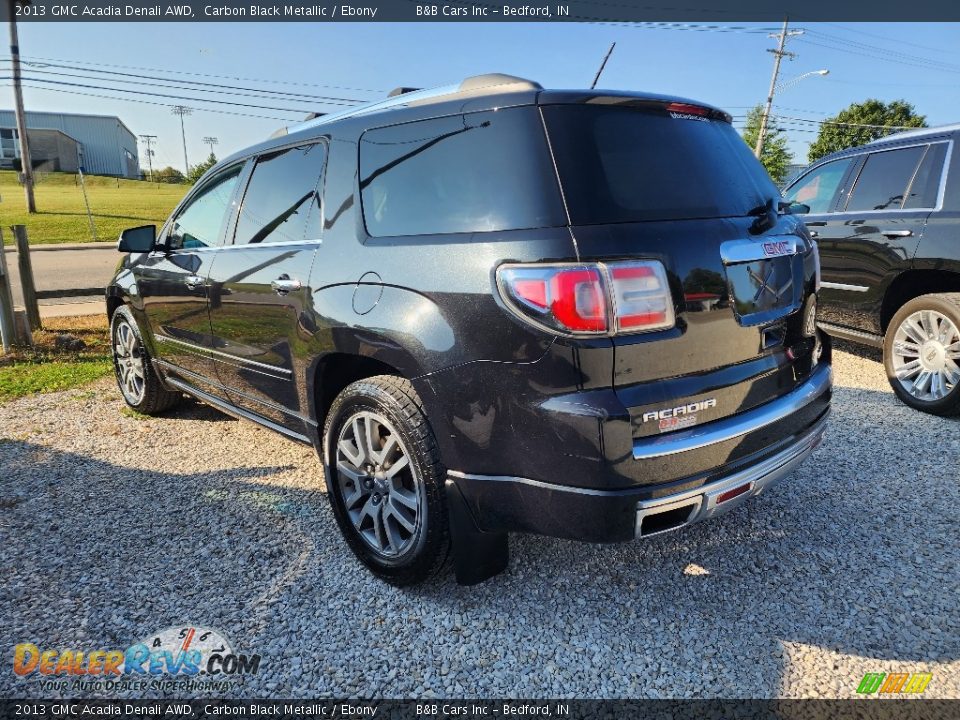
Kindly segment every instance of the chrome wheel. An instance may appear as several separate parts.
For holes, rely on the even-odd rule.
[[[906,317],[896,330],[891,355],[892,365],[897,381],[907,393],[918,400],[935,401],[943,399],[955,388],[960,378],[960,332],[952,320],[936,310],[919,310]]]
[[[393,426],[382,415],[369,411],[362,411],[350,417],[343,425],[336,444],[337,486],[347,514],[358,534],[372,550],[385,559],[398,559],[418,545],[422,534],[425,502],[423,484],[411,465],[409,452]]]
[[[115,323],[113,335],[113,348],[115,368],[119,386],[128,404],[135,406],[140,404],[144,398],[145,387],[144,368],[139,339],[130,324],[125,319],[120,319]]]

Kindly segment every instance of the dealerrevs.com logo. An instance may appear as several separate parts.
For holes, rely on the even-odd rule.
[[[259,673],[261,658],[259,654],[243,654],[235,652],[229,640],[218,630],[197,626],[180,626],[169,628],[148,636],[125,649],[101,649],[43,648],[28,642],[17,644],[13,651],[13,671],[18,676],[40,681],[43,689],[59,691],[75,690],[225,690],[240,676]]]

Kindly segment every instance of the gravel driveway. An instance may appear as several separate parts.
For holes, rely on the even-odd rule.
[[[354,561],[338,534],[323,491],[321,470],[313,451],[199,405],[188,405],[162,420],[124,415],[112,380],[81,390],[26,398],[0,407],[0,697],[50,696],[11,672],[13,645],[29,641],[45,647],[122,648],[165,627],[190,622],[221,629],[241,651],[262,654],[260,673],[239,680],[230,695],[241,697],[404,696],[511,697],[850,697],[865,672],[933,672],[926,696],[960,698],[960,570],[956,513],[960,503],[960,423],[913,412],[894,399],[875,356],[837,352],[835,409],[827,441],[801,469],[773,490],[722,519],[642,542],[600,547],[537,537],[513,536],[509,571],[484,585],[461,589],[450,579],[434,587],[400,591],[376,581]]]

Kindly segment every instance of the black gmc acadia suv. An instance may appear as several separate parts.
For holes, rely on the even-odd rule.
[[[832,394],[829,344],[816,328],[817,250],[802,222],[788,212],[776,188],[721,110],[677,98],[603,91],[549,91],[519,78],[488,74],[439,90],[406,92],[374,104],[313,120],[218,163],[196,184],[158,233],[150,226],[126,230],[118,243],[125,255],[107,292],[118,381],[126,402],[139,412],[160,413],[186,394],[318,448],[334,513],[349,546],[376,575],[398,585],[422,581],[452,558],[458,582],[477,583],[507,565],[507,533],[515,530],[595,542],[625,541],[673,529],[720,514],[768,488],[806,458],[821,440]]]
[[[954,145],[960,136],[960,125],[900,133],[822,158],[784,191],[795,213],[804,214],[807,226],[819,244],[822,261],[821,327],[833,336],[882,348],[887,376],[896,394],[912,408],[940,415],[960,414],[960,153],[954,153]]]

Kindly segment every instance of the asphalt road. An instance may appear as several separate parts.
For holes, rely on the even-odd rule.
[[[33,246],[31,256],[35,284],[37,291],[105,287],[112,276],[120,256],[117,252],[115,243],[89,243],[85,244],[51,245]],[[22,305],[22,298],[18,266],[18,256],[14,248],[6,246],[7,265],[12,277],[15,304]],[[52,302],[42,300],[41,304]]]

